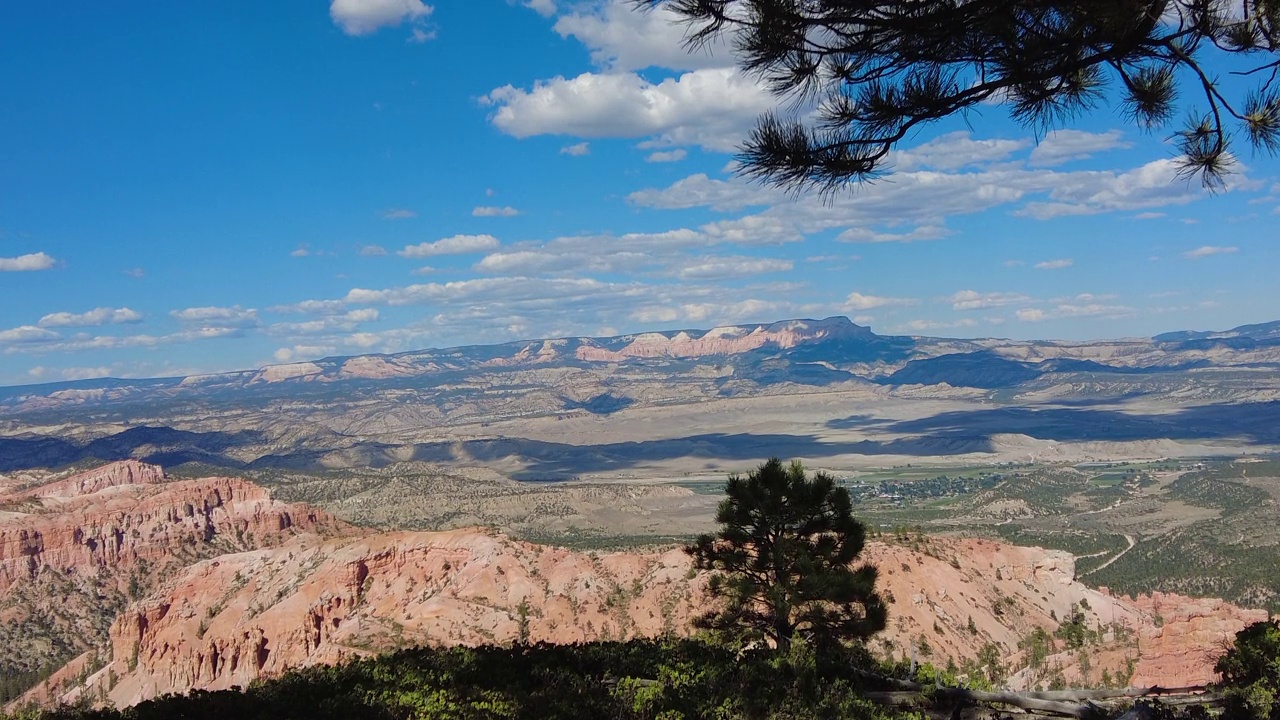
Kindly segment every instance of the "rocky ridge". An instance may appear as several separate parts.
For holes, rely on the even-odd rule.
[[[30,672],[94,648],[105,649],[109,624],[129,601],[140,597],[193,562],[218,555],[279,544],[299,534],[352,529],[316,508],[275,502],[264,488],[234,477],[171,481],[159,467],[126,460],[0,495],[0,595],[0,671]]]
[[[99,379],[0,389],[0,472],[129,458],[169,465],[195,462],[236,470],[364,468],[415,460],[498,470],[515,479],[561,479],[636,469],[654,478],[707,465],[762,459],[759,448],[795,443],[800,457],[849,468],[894,458],[1021,461],[1026,455],[1005,450],[996,437],[1021,433],[1034,440],[1056,442],[1062,454],[1088,460],[1151,457],[1143,443],[1160,442],[1159,456],[1183,457],[1275,451],[1280,445],[1280,342],[1269,329],[1244,329],[1230,337],[1069,342],[881,336],[842,317],[605,337],[573,337],[303,361],[238,372],[151,380]],[[857,416],[839,413],[849,402],[860,404]],[[575,422],[582,432],[564,433],[561,422]],[[1085,447],[1085,439],[1111,444]]]
[[[12,509],[0,522],[0,617],[6,621],[5,662],[36,652],[72,661],[26,697],[41,702],[87,699],[125,705],[168,692],[227,688],[300,667],[416,645],[583,641],[688,634],[693,616],[707,606],[706,581],[681,551],[593,553],[517,541],[487,530],[376,533],[347,526],[314,509],[273,501],[266,490],[242,479],[171,480],[155,467],[131,461],[9,492],[1,501]],[[1040,670],[1015,673],[1009,683],[1017,689],[1042,685],[1051,671],[1070,684],[1098,684],[1103,672],[1134,685],[1187,685],[1212,680],[1212,663],[1236,630],[1267,615],[1214,600],[1159,594],[1135,598],[1116,596],[1076,581],[1074,557],[1065,552],[1012,546],[988,540],[913,535],[868,543],[863,559],[879,568],[879,588],[890,606],[891,625],[871,645],[877,653],[944,663],[973,661],[984,646],[994,646],[1010,671],[1019,668],[1025,639],[1039,627],[1051,635],[1076,610],[1097,637],[1084,656],[1061,645]],[[33,621],[48,616],[56,621],[44,628]]]
[[[397,533],[325,540],[303,537],[276,548],[224,556],[195,565],[151,597],[123,612],[111,629],[111,662],[82,684],[65,686],[56,697],[70,701],[81,695],[127,705],[169,691],[228,688],[295,668],[421,644],[466,645],[527,641],[567,642],[690,633],[692,617],[706,605],[705,578],[692,572],[689,558],[680,552],[591,554],[525,543],[477,529],[434,533]],[[1102,672],[1138,685],[1186,685],[1208,680],[1221,643],[1218,632],[1233,633],[1260,615],[1221,603],[1166,595],[1134,600],[1091,589],[1073,580],[1075,562],[1070,554],[973,539],[917,538],[908,543],[870,543],[864,557],[881,569],[881,591],[890,603],[891,626],[873,642],[873,650],[897,657],[917,657],[939,663],[972,660],[984,645],[995,645],[1012,670],[1021,657],[1020,642],[1037,627],[1052,633],[1073,610],[1083,607],[1087,626],[1099,629],[1100,641],[1089,649],[1091,668],[1079,668],[1077,653],[1061,652],[1046,662],[1072,684],[1096,684]],[[1044,675],[1015,674],[1012,687],[1043,685]]]

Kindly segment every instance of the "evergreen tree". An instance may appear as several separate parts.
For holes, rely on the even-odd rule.
[[[1217,662],[1214,669],[1220,675],[1228,704],[1227,717],[1243,720],[1280,720],[1280,619],[1252,623],[1236,634],[1234,644]]]
[[[714,570],[710,590],[724,602],[699,620],[703,628],[757,631],[785,653],[795,637],[800,637],[816,645],[867,638],[885,627],[887,610],[875,591],[876,569],[871,566],[851,567],[864,547],[865,528],[852,516],[850,494],[822,472],[808,478],[798,461],[787,467],[775,457],[744,477],[731,475],[715,518],[721,527],[715,535],[703,535],[687,549],[700,569]]]
[[[1117,86],[1123,111],[1147,129],[1164,125],[1181,111],[1188,113],[1184,128],[1176,133],[1182,171],[1217,186],[1233,164],[1228,141],[1233,127],[1241,127],[1252,146],[1272,153],[1280,148],[1280,92],[1275,85],[1280,63],[1280,0],[633,0],[642,6],[669,8],[691,25],[690,44],[697,45],[722,37],[732,41],[744,70],[762,77],[777,96],[798,99],[789,118],[775,113],[762,118],[741,152],[744,173],[795,190],[814,187],[827,191],[876,176],[894,145],[925,124],[988,104],[1004,104],[1016,120],[1043,130],[1107,100],[1106,85]],[[1214,75],[1218,67],[1230,68],[1235,76],[1228,89]],[[1179,88],[1190,89],[1192,103],[1179,103]],[[811,101],[816,101],[816,113],[804,120]]]

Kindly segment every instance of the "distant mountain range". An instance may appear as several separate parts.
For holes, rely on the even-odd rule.
[[[215,390],[246,389],[265,384],[409,378],[485,369],[563,366],[587,367],[601,363],[698,361],[717,357],[782,361],[791,366],[807,363],[846,368],[846,373],[889,384],[935,384],[942,381],[955,386],[992,387],[992,373],[1013,384],[1049,372],[1145,372],[1202,367],[1213,363],[1199,356],[1182,363],[1156,362],[1183,354],[1215,350],[1264,350],[1280,348],[1280,321],[1242,326],[1226,331],[1175,331],[1149,339],[1088,342],[964,340],[909,336],[883,336],[840,316],[817,320],[798,319],[772,323],[588,338],[575,337],[328,358],[218,374],[146,379],[98,378],[0,388],[0,401],[12,407],[20,400],[43,396],[72,402],[116,399],[122,390],[200,394]],[[1086,355],[1089,347],[1148,349],[1146,353],[1109,353],[1109,364],[1071,355]],[[1024,348],[1055,349],[1055,363],[1020,363],[1012,358],[1035,355]]]
[[[1078,342],[883,336],[842,317],[593,338],[575,337],[323,359],[220,374],[142,380],[102,379],[0,388],[0,470],[93,459],[143,458],[170,464],[197,461],[235,467],[280,463],[287,466],[383,464],[407,457],[458,458],[457,449],[422,451],[423,443],[507,439],[535,420],[640,413],[703,402],[789,395],[863,392],[933,398],[1016,405],[1118,403],[1136,398],[1192,404],[1268,403],[1280,400],[1280,322],[1243,326],[1224,332],[1185,331],[1144,338]],[[519,427],[491,427],[519,419]]]

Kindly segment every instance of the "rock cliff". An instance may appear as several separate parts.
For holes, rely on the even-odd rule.
[[[802,343],[849,337],[870,337],[869,330],[851,323],[844,318],[829,318],[821,321],[797,320],[752,327],[735,326],[714,328],[696,336],[683,331],[672,334],[647,333],[634,336],[620,349],[612,350],[586,342],[577,348],[576,356],[581,360],[596,362],[619,362],[629,358],[677,357],[684,358],[738,354],[768,346],[786,349],[794,347]]]
[[[691,578],[688,558],[677,549],[661,553],[594,555],[516,541],[482,531],[464,530],[438,533],[397,533],[323,541],[305,537],[273,549],[229,555],[199,563],[157,594],[123,612],[111,629],[112,662],[90,679],[90,689],[118,704],[130,704],[162,693],[197,688],[228,688],[293,668],[412,645],[508,643],[518,640],[564,642],[686,633],[704,586],[702,578]]]
[[[1133,681],[1134,686],[1155,685],[1170,685],[1175,678],[1184,685],[1197,685],[1216,681],[1212,668],[1217,659],[1233,641],[1235,633],[1248,624],[1269,619],[1267,611],[1243,609],[1217,599],[1193,598],[1157,592],[1140,596],[1131,603],[1152,618],[1152,622],[1142,627],[1138,633],[1139,661]]]
[[[273,501],[266,490],[242,479],[220,478],[169,480],[160,468],[128,460],[6,493],[0,502],[0,592],[0,672],[31,673],[96,647],[105,651],[109,624],[130,600],[140,598],[190,564],[207,557],[279,544],[299,534],[351,529],[316,508]]]
[[[195,565],[151,597],[123,612],[111,630],[112,661],[81,686],[66,688],[60,699],[71,700],[83,691],[121,705],[189,688],[226,688],[302,666],[325,663],[409,645],[509,643],[517,640],[567,642],[690,633],[692,617],[706,605],[705,577],[692,573],[689,560],[682,552],[589,554],[520,542],[478,529],[437,533],[401,533],[323,540],[304,536],[277,548],[224,556]],[[870,543],[864,557],[881,569],[881,590],[890,602],[891,626],[871,644],[876,652],[937,662],[972,660],[984,645],[994,645],[1009,671],[1018,669],[1023,653],[1020,643],[1037,627],[1051,634],[1074,609],[1083,609],[1086,626],[1097,631],[1088,669],[1076,667],[1076,653],[1058,653],[1046,663],[1070,682],[1099,684],[1102,672],[1140,684],[1181,685],[1206,681],[1222,642],[1218,632],[1234,633],[1255,615],[1220,602],[1159,595],[1159,620],[1151,598],[1118,598],[1073,581],[1074,563],[1070,554],[973,539],[917,538],[908,543]],[[1014,674],[1009,685],[1024,688],[1045,684],[1046,672]]]
[[[265,489],[239,479],[170,480],[159,468],[129,461],[70,477],[45,477],[0,497],[0,660],[8,671],[33,671],[30,660],[72,662],[27,696],[41,703],[87,697],[126,705],[167,692],[233,687],[294,668],[413,645],[583,641],[689,633],[693,617],[707,606],[706,580],[679,549],[644,553],[589,553],[521,542],[484,530],[376,533],[341,524],[314,508],[275,502]],[[1213,662],[1237,630],[1266,616],[1222,602],[1164,594],[1129,598],[1076,582],[1071,554],[977,539],[912,536],[868,544],[863,559],[879,568],[879,587],[890,606],[890,626],[871,643],[878,654],[963,665],[993,645],[1015,688],[1036,687],[1057,676],[1069,684],[1098,685],[1104,676],[1135,685],[1189,685],[1210,681]],[[1051,635],[1076,611],[1092,636],[1083,652],[1057,640],[1040,666],[1026,669],[1026,639],[1039,628]]]

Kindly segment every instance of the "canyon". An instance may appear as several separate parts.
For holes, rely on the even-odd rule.
[[[48,474],[29,484],[7,482],[0,503],[0,598],[7,614],[23,607],[30,613],[69,603],[68,620],[94,618],[98,625],[54,625],[67,649],[76,651],[63,668],[32,688],[24,699],[46,703],[78,699],[127,705],[167,692],[234,687],[298,667],[379,653],[406,646],[600,640],[690,634],[692,618],[707,605],[706,579],[679,548],[600,552],[521,542],[491,529],[469,528],[433,532],[379,531],[354,527],[311,507],[274,501],[266,489],[236,478],[173,479],[154,466],[128,461],[72,474]],[[879,568],[879,588],[890,606],[890,626],[870,644],[878,654],[939,662],[973,660],[983,646],[994,645],[1013,670],[1023,639],[1037,627],[1051,633],[1074,611],[1098,634],[1088,667],[1081,667],[1080,653],[1064,650],[1049,657],[1042,671],[1014,674],[1011,686],[1034,687],[1051,671],[1072,683],[1096,683],[1103,670],[1134,685],[1185,685],[1212,681],[1212,662],[1234,632],[1268,614],[1218,601],[1162,593],[1131,598],[1088,587],[1075,579],[1075,558],[1065,551],[1013,546],[979,538],[883,535],[869,543],[861,559]],[[47,592],[43,609],[14,603]],[[33,635],[24,647],[34,647],[43,628],[16,623]],[[73,631],[85,634],[79,645],[66,639]],[[69,589],[50,593],[53,578]]]

